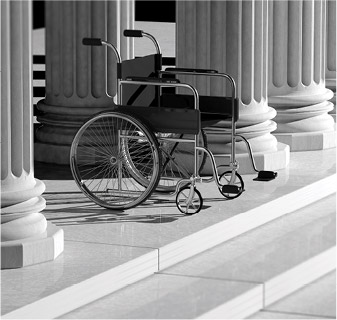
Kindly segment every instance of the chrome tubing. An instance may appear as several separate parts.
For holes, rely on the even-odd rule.
[[[232,163],[236,163],[235,154],[236,124],[234,120],[235,105],[236,91],[236,85],[234,79],[230,75],[225,73],[209,72],[180,71],[178,70],[172,70],[168,71],[162,71],[159,73],[164,74],[171,74],[190,75],[188,76],[195,75],[207,76],[216,77],[221,77],[226,79],[230,82],[232,90],[231,91],[232,116],[231,125],[232,123],[231,130],[231,161]]]
[[[117,63],[121,63],[122,62],[121,57],[118,51],[115,46],[108,42],[104,40],[101,40],[102,45],[104,45],[112,49],[116,56],[117,62]]]
[[[131,80],[120,80],[119,83],[119,91],[121,95],[122,89],[122,85],[124,84],[147,85],[151,85],[165,87],[177,87],[186,88],[192,91],[194,98],[194,108],[195,110],[199,110],[199,95],[197,90],[192,86],[188,84],[184,83],[174,83],[162,81],[151,81]]]
[[[252,154],[252,150],[249,142],[244,136],[237,134],[236,135],[236,136],[242,139],[246,144],[248,151],[251,162],[252,167],[255,172],[259,173],[259,171],[256,167],[255,161]]]
[[[150,34],[146,32],[142,31],[142,35],[145,37],[146,37],[151,40],[154,44],[155,45],[156,51],[157,54],[161,54],[161,49],[159,44],[155,38],[155,37]]]

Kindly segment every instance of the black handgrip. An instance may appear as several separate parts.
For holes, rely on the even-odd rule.
[[[125,35],[123,36],[130,37],[143,37],[143,31],[141,30],[136,30],[127,29],[125,30],[124,30],[123,34]]]
[[[102,43],[101,39],[97,38],[83,38],[82,43],[83,45],[96,46],[101,46],[102,44]]]

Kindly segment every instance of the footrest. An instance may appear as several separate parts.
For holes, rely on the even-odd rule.
[[[242,192],[242,188],[236,185],[226,185],[222,186],[222,193],[237,194],[241,193]]]
[[[258,177],[252,180],[257,181],[269,181],[275,179],[277,176],[277,172],[269,171],[259,171],[258,176]]]

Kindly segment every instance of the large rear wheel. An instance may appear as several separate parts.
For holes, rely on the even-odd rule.
[[[82,126],[76,134],[71,147],[70,160],[72,174],[78,186],[88,197],[100,206],[111,209],[126,209],[137,206],[147,199],[156,188],[160,177],[161,159],[158,142],[155,136],[147,126],[132,116],[119,112],[108,112],[93,117]],[[146,184],[140,183],[139,176],[147,180]]]

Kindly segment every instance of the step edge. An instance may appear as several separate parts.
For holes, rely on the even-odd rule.
[[[265,297],[264,306],[266,307],[276,302],[312,282],[320,278],[336,269],[336,246],[334,246],[301,263],[269,280],[265,284]],[[291,286],[285,287],[284,283],[291,283]]]
[[[204,247],[198,246],[192,251],[188,250],[190,245],[195,245],[195,237],[205,237],[208,233],[214,235],[216,232],[223,231],[223,226],[229,223],[228,221],[223,221],[185,237],[170,244],[154,250],[122,265],[113,268],[92,277],[25,306],[17,309],[2,316],[3,319],[25,319],[29,318],[40,319],[54,319],[114,292],[130,284],[145,278],[157,272],[189,258],[199,253],[203,252],[240,234],[242,234],[288,213],[296,211],[329,195],[335,192],[336,186],[335,182],[336,174],[330,176],[303,187],[290,193],[258,207],[237,215],[229,219],[232,225],[234,218],[236,223],[253,216],[255,212],[261,210],[262,207],[270,207],[270,203],[273,205],[282,199],[288,202],[288,198],[300,194],[304,194],[307,201],[305,204],[285,212],[279,212],[272,217],[269,213],[269,219],[255,226],[238,233],[237,232],[228,237],[215,237],[212,242],[208,241]],[[135,260],[142,260],[145,256],[154,254],[154,261],[152,266],[149,270],[145,270],[143,275],[136,277],[131,281],[133,274],[125,277],[125,279],[115,283],[115,288],[109,287],[106,291],[93,294],[90,299],[86,296],[82,300],[78,299],[76,305],[64,305],[65,295],[73,296],[74,290],[80,292],[84,295],[87,291],[80,288],[88,286],[92,293],[92,284],[98,285],[107,284],[106,277],[111,279],[111,275],[119,272],[123,272],[123,268],[126,267],[137,273],[137,263]],[[165,256],[171,251],[181,248],[189,253],[184,252],[184,256],[180,251],[178,259],[169,262],[163,265],[161,256]],[[316,185],[321,186],[320,190],[324,192],[315,197],[306,196],[318,187]],[[300,202],[297,197],[297,204]],[[53,308],[49,307],[53,304]]]
[[[54,319],[86,305],[118,290],[125,287],[130,284],[145,278],[153,274],[158,271],[158,251],[155,249],[151,251],[125,263],[89,278],[83,281],[61,290],[34,302],[12,311],[6,314],[2,315],[2,319]]]
[[[201,253],[218,245],[263,225],[289,213],[295,212],[328,196],[336,192],[336,174],[328,177],[301,188],[267,203],[237,215],[196,232],[190,235],[159,248],[159,270],[163,270],[191,257],[197,254]],[[200,239],[206,239],[208,240],[200,243]],[[226,235],[224,230],[230,230]],[[318,188],[321,193],[316,193]]]
[[[251,296],[251,292],[258,289],[256,288],[250,289],[236,297],[197,317],[197,319],[232,319],[245,318],[249,317],[272,304],[293,293],[327,274],[336,269],[336,247],[335,246],[326,250],[290,269],[275,276],[261,285],[263,288],[263,293],[261,296],[261,300],[252,300],[252,298],[256,298],[258,296]],[[287,290],[279,291],[283,284],[288,282],[292,279],[292,286]],[[294,283],[294,278],[298,278],[298,281]],[[300,279],[297,275],[301,275]],[[313,273],[309,271],[316,271]]]

